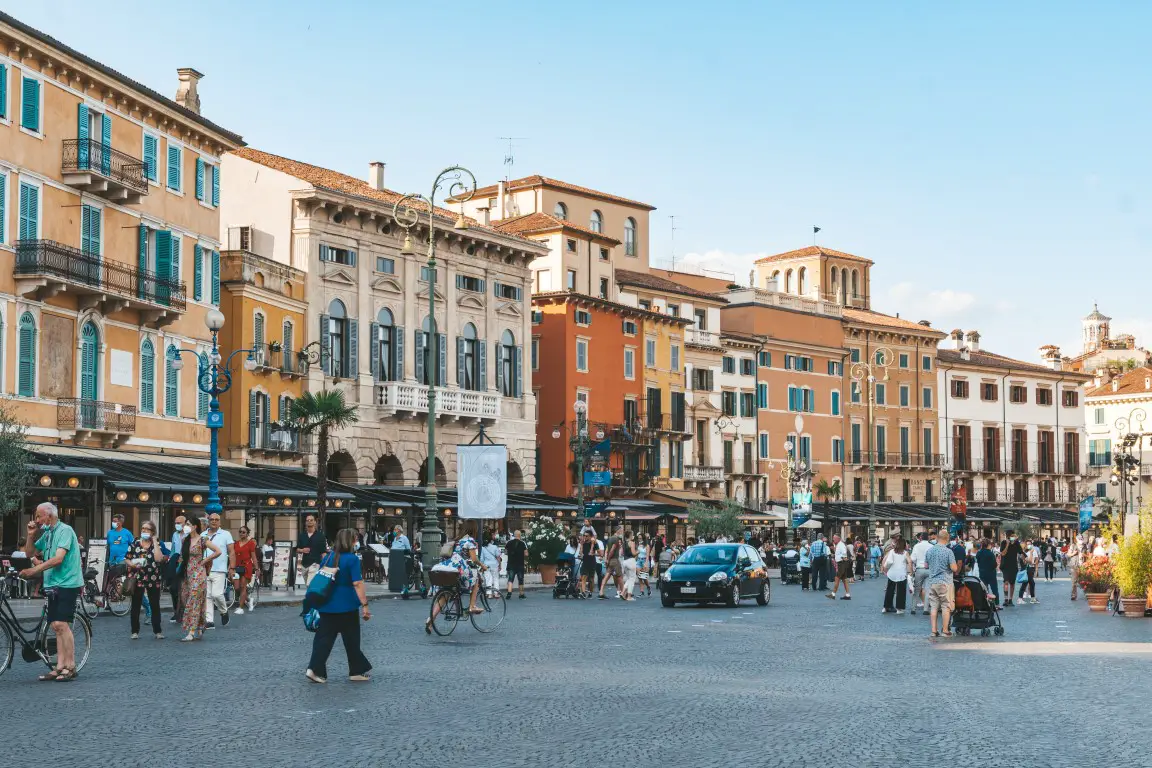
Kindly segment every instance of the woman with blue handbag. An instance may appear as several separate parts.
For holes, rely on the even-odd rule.
[[[322,558],[320,571],[310,582],[304,608],[306,614],[312,609],[317,610],[319,617],[314,637],[311,657],[305,675],[313,683],[325,683],[327,679],[327,662],[338,635],[342,638],[349,664],[349,681],[366,682],[371,679],[369,673],[372,667],[360,648],[360,618],[367,622],[371,616],[361,572],[360,561],[354,552],[357,542],[356,533],[351,529],[342,529],[337,533],[333,550]]]

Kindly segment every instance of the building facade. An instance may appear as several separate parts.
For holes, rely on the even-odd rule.
[[[1152,432],[1152,367],[1142,366],[1126,372],[1105,371],[1094,377],[1085,387],[1084,395],[1087,445],[1086,452],[1087,494],[1094,494],[1098,500],[1110,499],[1116,509],[1124,509],[1126,513],[1124,525],[1126,531],[1134,530],[1137,522],[1136,511],[1152,498],[1152,449],[1144,450],[1148,445],[1147,433]],[[1113,483],[1115,460],[1123,445],[1126,434],[1142,434],[1131,450],[1137,469],[1131,476],[1135,481],[1126,487],[1119,482]]]
[[[941,396],[939,442],[945,465],[951,468],[955,483],[965,488],[968,502],[980,506],[1074,508],[1091,490],[1086,483],[1084,409],[1080,399],[1088,376],[1061,370],[1058,361],[1050,367],[1007,358],[981,348],[979,332],[956,330],[937,354],[937,389]]]
[[[438,268],[433,272],[426,266],[427,209],[412,233],[417,253],[404,253],[405,232],[393,215],[393,206],[402,196],[384,187],[384,165],[371,163],[366,181],[316,166],[245,148],[224,156],[226,228],[249,227],[253,237],[268,244],[262,255],[304,273],[307,307],[304,323],[307,355],[315,349],[317,364],[309,367],[303,384],[312,392],[339,387],[359,410],[359,423],[333,436],[328,477],[354,483],[421,486],[426,478],[428,386],[437,383],[437,455],[434,469],[438,484],[455,485],[457,475],[456,446],[476,438],[482,425],[492,440],[508,445],[510,490],[535,487],[536,406],[527,356],[531,336],[529,263],[548,254],[542,244],[474,223],[467,229],[454,228],[457,213],[437,208],[433,230],[437,241]],[[428,310],[430,290],[436,306],[434,324]]]

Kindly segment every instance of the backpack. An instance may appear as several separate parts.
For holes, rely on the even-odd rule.
[[[971,611],[975,609],[973,596],[969,585],[964,584],[956,589],[955,598],[955,605],[958,610],[966,610]]]

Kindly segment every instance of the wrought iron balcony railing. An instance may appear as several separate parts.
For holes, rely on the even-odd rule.
[[[145,163],[140,159],[124,153],[93,139],[71,139],[63,141],[62,172],[69,183],[111,200],[133,202],[138,202],[139,197],[148,193],[149,189]]]
[[[249,439],[248,448],[252,450],[290,454],[302,454],[308,451],[306,438],[297,427],[273,422],[249,422]]]
[[[117,435],[134,434],[137,411],[137,407],[116,403],[78,398],[62,398],[57,401],[57,424],[59,429],[105,433]]]

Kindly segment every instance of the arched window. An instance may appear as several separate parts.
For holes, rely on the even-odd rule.
[[[851,286],[851,294],[853,298],[859,297],[859,286],[858,282],[859,274],[857,270],[853,269],[852,273]]]
[[[373,342],[376,346],[374,377],[379,381],[389,381],[396,380],[394,374],[395,363],[394,359],[395,335],[394,319],[390,309],[382,308],[378,314],[376,322],[376,337]]]
[[[792,293],[792,282],[793,272],[790,268],[785,272],[783,292],[788,293]]]
[[[174,417],[178,415],[179,372],[175,368],[174,363],[178,356],[177,349],[174,344],[169,344],[165,356],[165,370],[164,415]]]
[[[833,266],[830,271],[831,292],[834,298],[838,294],[839,276],[839,271],[837,267]]]
[[[628,217],[625,222],[624,231],[625,256],[637,256],[636,239],[636,222],[634,218]]]
[[[427,385],[431,385],[435,374],[435,383],[439,386],[446,385],[446,340],[444,334],[434,333],[435,327],[433,320],[430,316],[425,316],[420,330],[416,332],[416,378],[418,382]],[[431,343],[431,337],[435,337],[435,344]]]
[[[767,277],[766,286],[767,289],[775,291],[780,291],[780,271],[776,269],[768,279]]]
[[[155,349],[151,340],[146,337],[141,346],[140,383],[140,412],[152,414],[155,410]]]
[[[553,215],[558,219],[563,220],[567,220],[568,216],[568,210],[566,205],[562,202],[557,202],[554,207],[554,211]]]
[[[797,286],[797,293],[802,296],[807,295],[807,276],[805,267],[800,267],[798,271]]]
[[[590,217],[590,228],[593,232],[602,233],[603,231],[603,216],[599,210],[593,210],[593,211]]]
[[[516,345],[514,336],[510,330],[505,330],[502,335],[496,347],[497,361],[498,388],[505,397],[518,397],[520,393],[521,379],[521,349]]]
[[[478,339],[476,327],[471,323],[466,323],[457,342],[457,364],[458,384],[462,389],[471,390],[482,390],[482,376],[480,368],[481,359],[480,350],[482,346]]]
[[[346,375],[347,367],[348,339],[348,319],[344,305],[340,300],[336,299],[331,302],[326,319],[328,328],[322,328],[322,347],[326,347],[327,361],[324,366],[328,376],[339,377]],[[326,336],[327,344],[323,344]]]

